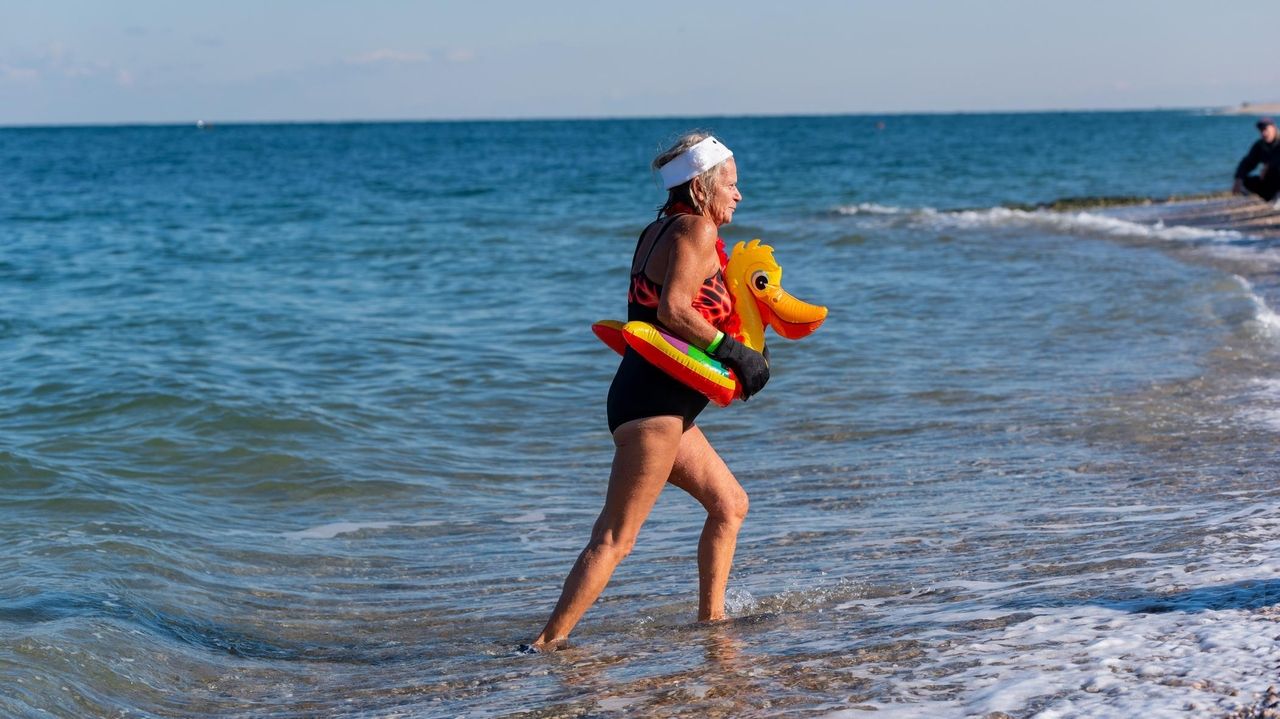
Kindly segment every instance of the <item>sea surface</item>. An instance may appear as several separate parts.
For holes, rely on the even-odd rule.
[[[624,717],[1210,717],[1224,714],[1280,680],[1280,258],[1280,239],[1164,223],[1157,208],[1035,209],[1063,198],[1184,196],[1223,191],[1256,134],[1249,118],[1170,112],[725,118],[582,121],[0,128],[0,717]],[[790,293],[831,308],[828,323],[804,341],[773,340],[774,379],[757,399],[704,413],[698,422],[752,497],[729,587],[730,622],[696,624],[698,505],[674,487],[665,491],[631,554],[561,653],[521,657],[512,650],[537,635],[602,503],[612,454],[603,400],[618,359],[589,332],[593,320],[622,317],[633,242],[664,197],[646,164],[665,142],[687,128],[711,128],[736,152],[744,201],[724,238],[773,244]]]

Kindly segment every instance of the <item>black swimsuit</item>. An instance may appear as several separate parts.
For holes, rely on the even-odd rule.
[[[612,434],[623,423],[636,419],[658,416],[677,416],[682,418],[685,431],[692,426],[696,417],[709,404],[707,397],[676,380],[644,359],[632,349],[627,348],[610,388],[607,401],[608,426]],[[628,300],[628,321],[645,321],[659,326],[657,308],[662,287],[644,274],[649,258],[676,216],[669,216],[658,231],[644,260],[632,277]],[[693,305],[719,329],[723,317],[727,318],[733,308],[725,287],[723,273],[719,271],[705,281]],[[647,227],[637,243],[633,266],[647,232]]]

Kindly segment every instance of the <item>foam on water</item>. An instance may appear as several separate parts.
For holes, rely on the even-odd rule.
[[[1064,212],[1048,210],[1026,210],[1002,207],[995,207],[977,210],[941,210],[930,207],[911,208],[887,206],[871,203],[839,206],[834,210],[841,215],[867,215],[904,216],[936,228],[1027,227],[1069,233],[1083,233],[1127,237],[1151,238],[1172,241],[1192,241],[1201,240],[1228,241],[1242,238],[1241,233],[1234,231],[1178,226],[1166,226],[1161,222],[1147,224],[1089,212]]]
[[[282,533],[282,537],[293,540],[334,539],[339,536],[356,533],[367,530],[382,530],[397,527],[421,527],[438,526],[444,522],[438,521],[408,522],[376,521],[369,522],[334,522],[302,530]]]
[[[502,521],[509,523],[533,523],[545,521],[547,516],[545,512],[539,510],[535,510],[513,517],[503,518]]]
[[[1274,378],[1260,378],[1253,381],[1251,389],[1249,406],[1242,410],[1242,415],[1249,421],[1275,432],[1280,436],[1280,379]]]
[[[1204,543],[1213,550],[1190,565],[1177,563],[1125,573],[1138,598],[1098,599],[1064,606],[1017,603],[1018,617],[1011,623],[978,636],[954,634],[954,641],[939,641],[952,632],[933,630],[922,636],[934,636],[925,664],[936,668],[925,683],[906,674],[898,678],[897,697],[913,697],[908,704],[869,701],[886,717],[981,716],[994,711],[1022,715],[1032,706],[1036,717],[1162,717],[1211,716],[1243,705],[1275,680],[1272,672],[1280,660],[1280,510],[1269,503],[1221,511],[1203,519],[1205,527],[1216,527]],[[1000,597],[1003,586],[971,582],[942,584],[981,592],[973,603],[910,607],[913,615],[927,614],[928,626],[941,627],[1010,615],[1011,607],[985,603],[982,596]],[[963,687],[956,697],[942,701],[930,699],[927,683]],[[1116,578],[1086,575],[1072,578],[1079,587]],[[831,717],[855,716],[846,710],[825,715]],[[869,678],[882,668],[868,666]]]
[[[1264,334],[1274,338],[1280,338],[1280,316],[1270,307],[1262,296],[1256,292],[1252,283],[1245,278],[1235,275],[1235,279],[1239,282],[1248,295],[1255,308],[1254,320]]]
[[[910,214],[925,211],[903,207],[898,207],[873,203],[859,203],[854,205],[843,205],[835,208],[835,213],[843,215],[897,215]]]
[[[1149,225],[1088,212],[1065,213],[1046,210],[1029,211],[1003,208],[993,208],[988,210],[941,214],[938,221],[944,224],[953,222],[961,226],[1001,226],[1012,225],[1048,228],[1066,232],[1081,232],[1130,237],[1146,237],[1170,241],[1215,240],[1219,241],[1240,238],[1239,232],[1176,226],[1168,227],[1159,222]]]
[[[1227,260],[1233,260],[1246,262],[1252,265],[1256,265],[1267,271],[1274,271],[1280,267],[1280,250],[1273,247],[1259,246],[1243,244],[1213,244],[1205,246],[1202,250],[1212,256]]]

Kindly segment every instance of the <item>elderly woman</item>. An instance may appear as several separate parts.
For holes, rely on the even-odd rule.
[[[563,646],[571,630],[602,591],[619,563],[631,550],[641,527],[668,481],[690,494],[706,509],[707,517],[699,543],[699,621],[724,619],[724,596],[739,529],[749,508],[747,494],[693,421],[708,403],[706,397],[678,382],[628,348],[608,391],[607,412],[615,450],[605,504],[593,528],[592,535],[565,582],[561,596],[546,625],[529,649],[546,652]],[[760,390],[770,377],[767,358],[724,333],[734,307],[722,274],[726,258],[717,228],[730,222],[741,197],[733,153],[715,138],[704,133],[688,133],[652,162],[670,193],[657,218],[640,235],[631,266],[627,319],[656,323],[727,364],[738,376],[744,400]]]

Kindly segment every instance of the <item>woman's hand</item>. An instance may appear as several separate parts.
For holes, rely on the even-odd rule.
[[[734,370],[740,385],[742,398],[745,401],[762,389],[770,378],[769,366],[765,356],[729,336],[725,336],[717,348],[711,352],[711,356],[729,366]]]

